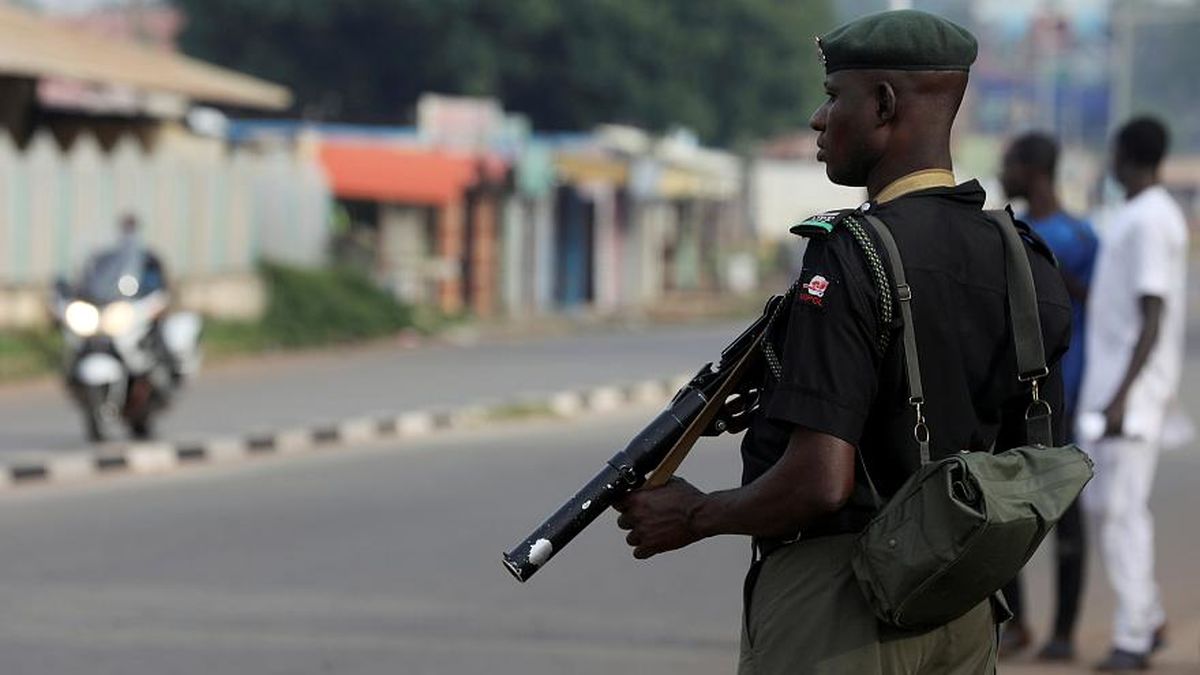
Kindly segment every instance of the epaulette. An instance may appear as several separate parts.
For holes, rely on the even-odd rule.
[[[795,235],[807,238],[823,238],[830,235],[845,216],[855,211],[855,209],[829,210],[812,216],[789,228],[790,232]]]

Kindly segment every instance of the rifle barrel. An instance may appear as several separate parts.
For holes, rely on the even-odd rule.
[[[591,480],[523,541],[502,557],[505,567],[519,582],[525,582],[616,501],[642,484],[647,474],[656,468],[693,419],[704,407],[707,400],[703,392],[695,388],[685,390],[620,452],[613,456]]]

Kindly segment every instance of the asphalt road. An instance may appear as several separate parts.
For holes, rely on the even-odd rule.
[[[292,427],[365,415],[480,402],[519,393],[549,393],[561,389],[671,376],[693,371],[714,358],[742,326],[732,323],[634,329],[602,328],[593,333],[518,341],[496,341],[470,346],[434,345],[412,349],[386,345],[302,355],[283,355],[239,360],[203,372],[163,419],[159,433],[165,440],[186,440]],[[0,388],[0,455],[24,452],[73,450],[85,446],[81,416],[55,381]]]
[[[713,540],[645,563],[631,559],[611,516],[606,516],[526,585],[518,585],[501,567],[498,554],[513,545],[587,478],[653,410],[639,410],[578,421],[526,423],[418,441],[406,447],[368,448],[172,474],[0,494],[0,649],[5,675],[370,674],[522,675],[640,673],[731,674],[736,659],[740,580],[747,558],[747,545],[737,537]],[[1175,637],[1157,672],[1196,673],[1200,628],[1200,587],[1194,581],[1199,548],[1194,515],[1200,511],[1200,452],[1165,457],[1154,502],[1160,525],[1161,573]],[[729,486],[739,471],[732,439],[709,439],[688,462],[684,474],[705,489]],[[1098,658],[1104,649],[1111,598],[1094,566],[1080,635],[1086,659]],[[1043,550],[1030,570],[1031,605],[1039,627],[1046,625],[1047,558]],[[1016,674],[1087,672],[1017,665],[1001,669]]]
[[[0,651],[4,674],[120,674],[409,673],[527,675],[546,673],[727,673],[733,669],[738,617],[738,581],[747,545],[734,539],[704,542],[688,554],[640,564],[629,556],[611,517],[606,517],[525,586],[512,580],[498,558],[596,470],[618,440],[629,436],[653,409],[574,423],[538,423],[483,432],[463,432],[397,450],[380,448],[251,463],[232,469],[208,469],[149,479],[123,479],[78,487],[20,491],[0,497]],[[688,475],[711,488],[730,484],[738,473],[730,443],[712,443],[691,465]]]

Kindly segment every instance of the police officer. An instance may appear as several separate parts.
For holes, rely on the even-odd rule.
[[[882,308],[895,297],[882,295],[867,249],[856,241],[845,221],[870,212],[883,220],[897,240],[913,295],[914,329],[924,373],[925,405],[934,459],[958,452],[1002,450],[1021,444],[1028,391],[1017,382],[1014,345],[1009,327],[1003,242],[982,210],[985,193],[976,181],[954,184],[949,136],[978,47],[972,35],[956,24],[917,10],[869,15],[818,38],[826,70],[826,101],[810,118],[829,178],[837,184],[866,187],[870,200],[855,210],[815,216],[792,230],[812,236],[788,311],[770,337],[780,356],[778,376],[765,374],[760,409],[743,439],[744,476],[741,488],[705,494],[678,478],[657,489],[634,492],[617,506],[635,558],[647,558],[719,534],[751,535],[756,554],[746,581],[740,673],[982,673],[994,671],[997,621],[1006,617],[999,601],[986,601],[945,626],[918,632],[903,631],[878,621],[861,593],[849,564],[852,543],[873,513],[868,483],[888,498],[920,465],[896,318],[884,323]],[[1055,364],[1069,340],[1071,304],[1048,250],[1024,229],[1037,291],[1047,354]],[[1061,376],[1047,381],[1056,410],[1061,408]]]

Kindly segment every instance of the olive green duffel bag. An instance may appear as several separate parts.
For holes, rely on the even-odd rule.
[[[1038,381],[1048,373],[1032,275],[1019,233],[1007,211],[987,212],[1003,235],[1010,309],[1020,380],[1030,385],[1031,402],[1026,414],[1027,445],[999,453],[966,452],[934,462],[929,456],[929,433],[921,410],[924,402],[910,307],[911,289],[907,286],[899,253],[888,229],[876,218],[868,217],[889,253],[905,326],[903,332],[907,376],[917,421],[914,431],[921,456],[921,467],[881,509],[857,539],[851,565],[862,590],[879,618],[896,627],[915,629],[936,627],[959,617],[989,597],[1014,578],[1093,475],[1091,459],[1075,446],[1054,447],[1051,441],[1051,407],[1039,398]]]

